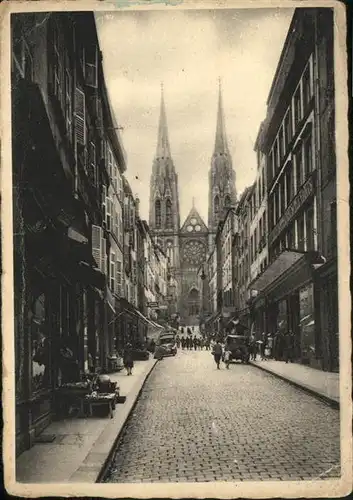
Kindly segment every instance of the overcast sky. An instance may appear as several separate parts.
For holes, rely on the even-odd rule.
[[[161,86],[163,81],[172,158],[179,177],[179,190],[181,221],[186,217],[192,205],[192,197],[195,196],[195,205],[207,224],[208,200],[208,175],[215,137],[218,88],[218,76],[222,82],[226,130],[236,176],[236,187],[238,194],[254,181],[256,170],[256,159],[253,148],[260,124],[266,113],[266,100],[293,13],[292,9],[215,9],[217,10],[151,11],[126,11],[96,14],[97,24],[108,90],[116,119],[123,128],[121,135],[127,155],[127,176],[133,191],[141,200],[141,216],[148,221],[150,175],[156,148]]]

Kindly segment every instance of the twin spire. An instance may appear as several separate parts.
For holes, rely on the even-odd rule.
[[[221,81],[219,78],[219,91],[218,104],[217,121],[216,134],[215,143],[214,154],[225,154],[229,153],[226,135],[225,126],[224,114],[223,109],[222,94]]]
[[[156,158],[171,158],[170,146],[169,141],[167,122],[165,106],[163,88],[163,84],[161,84],[161,98],[160,115],[158,135],[158,138],[156,154]]]
[[[161,98],[160,113],[157,148],[156,153],[156,158],[171,158],[169,139],[165,106],[163,84],[161,84]],[[229,154],[225,128],[225,124],[223,108],[222,95],[221,81],[219,78],[219,92],[218,103],[217,122],[215,142],[214,155],[219,154]]]

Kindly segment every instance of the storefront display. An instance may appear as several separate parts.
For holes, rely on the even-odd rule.
[[[277,328],[279,328],[277,329],[283,333],[287,332],[288,325],[287,316],[287,300],[283,300],[278,303]]]
[[[48,339],[46,335],[45,322],[45,297],[43,293],[36,300],[33,307],[33,314],[31,322],[32,359],[32,391],[36,392],[44,388],[48,388],[50,383],[49,372],[49,361],[50,359]]]
[[[310,359],[314,357],[316,353],[315,344],[315,327],[314,304],[314,290],[312,283],[299,290],[300,323],[300,335],[301,343],[300,341],[302,363],[310,363]]]

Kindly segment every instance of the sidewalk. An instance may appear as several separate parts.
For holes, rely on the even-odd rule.
[[[296,363],[286,363],[283,361],[268,360],[264,361],[250,361],[251,364],[284,380],[326,401],[334,407],[339,408],[340,397],[339,384],[339,373],[327,372],[319,370],[303,365]]]
[[[116,405],[113,418],[79,418],[67,419],[51,423],[45,430],[44,434],[55,434],[55,440],[51,443],[38,443],[18,457],[16,463],[16,478],[19,483],[33,483],[82,482],[95,483],[108,458],[121,431],[135,403],[147,377],[157,362],[155,359],[151,358],[147,361],[136,361],[131,378],[127,376],[125,370],[119,373],[109,374],[112,381],[117,382],[120,387],[120,395],[127,396],[125,403]]]

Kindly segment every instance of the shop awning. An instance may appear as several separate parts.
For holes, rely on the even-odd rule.
[[[253,281],[249,286],[250,290],[255,290],[261,293],[276,284],[276,282],[299,269],[305,267],[308,269],[307,273],[314,270],[314,265],[322,262],[323,258],[319,253],[314,251],[310,252],[297,251],[293,250],[284,250],[276,259],[276,260],[269,265],[260,276]]]
[[[276,260],[269,265],[262,274],[251,283],[250,282],[249,288],[256,291],[261,292],[266,289],[269,285],[279,278],[282,274],[288,270],[296,263],[301,259],[305,259],[305,254],[303,253],[292,251],[284,251],[278,256]]]
[[[155,324],[141,313],[140,311],[136,309],[134,312],[144,321],[146,325],[150,326],[154,326],[155,328]]]

